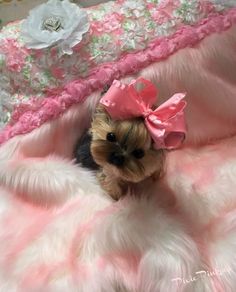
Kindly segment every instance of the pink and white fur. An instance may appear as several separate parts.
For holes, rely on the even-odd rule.
[[[183,291],[187,292],[198,291],[236,291],[236,208],[236,196],[234,192],[236,185],[236,117],[235,113],[236,103],[236,27],[232,28],[222,34],[215,34],[205,39],[196,47],[182,49],[166,60],[152,65],[141,71],[136,75],[127,77],[124,82],[140,75],[154,82],[159,88],[160,103],[176,92],[186,91],[188,106],[186,111],[188,131],[185,147],[168,155],[164,180],[154,185],[145,186],[136,191],[145,194],[138,200],[128,197],[116,204],[100,189],[93,173],[87,171],[73,164],[71,154],[75,142],[90,125],[90,120],[100,96],[100,92],[95,92],[82,104],[75,105],[58,119],[47,123],[27,135],[17,136],[11,139],[0,148],[0,183],[1,187],[0,206],[0,291],[48,291],[86,291],[117,291],[148,292]]]

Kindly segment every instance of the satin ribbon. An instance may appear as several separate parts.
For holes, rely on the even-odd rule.
[[[128,85],[124,84],[117,80],[115,80],[105,95],[101,98],[100,102],[105,108],[112,119],[119,120],[131,119],[137,117],[143,117],[146,126],[155,144],[155,149],[174,149],[180,146],[184,140],[186,132],[186,128],[184,116],[184,109],[186,105],[185,97],[185,93],[177,93],[153,111],[152,106],[157,102],[157,90],[154,84],[143,78],[139,78]]]

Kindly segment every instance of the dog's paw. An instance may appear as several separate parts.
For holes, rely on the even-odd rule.
[[[125,183],[121,181],[120,181],[116,178],[114,178],[104,174],[103,172],[99,172],[97,176],[101,186],[109,196],[110,196],[115,200],[117,201],[118,200],[126,194],[128,189],[128,185]]]

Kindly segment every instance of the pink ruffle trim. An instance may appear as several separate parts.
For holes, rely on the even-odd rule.
[[[83,102],[93,91],[102,89],[106,84],[110,84],[115,79],[119,79],[129,74],[135,73],[153,63],[165,59],[180,49],[195,45],[210,34],[224,31],[231,27],[236,21],[236,9],[234,8],[223,15],[215,14],[211,14],[208,18],[203,20],[195,26],[184,26],[171,36],[160,38],[149,44],[148,48],[142,51],[125,55],[119,61],[103,64],[93,70],[87,79],[81,79],[70,82],[63,88],[48,92],[44,98],[40,100],[33,98],[26,104],[21,104],[14,110],[12,123],[7,125],[0,134],[0,145],[14,136],[27,133],[40,126],[44,123],[58,117],[66,111],[72,104]]]

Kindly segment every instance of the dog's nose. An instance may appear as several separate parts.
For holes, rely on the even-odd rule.
[[[124,164],[125,160],[125,159],[124,155],[120,154],[121,153],[112,152],[109,157],[108,161],[109,163],[114,165],[117,166],[122,166]]]

